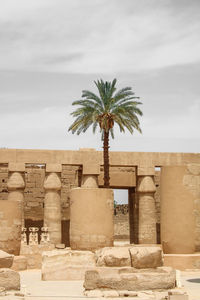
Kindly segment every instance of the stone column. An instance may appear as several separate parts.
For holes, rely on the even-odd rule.
[[[17,201],[21,201],[23,204],[24,198],[24,194],[25,184],[24,179],[22,175],[24,174],[25,170],[25,164],[23,163],[9,163],[8,168],[9,172],[9,176],[7,184],[9,193],[8,196],[8,200]]]
[[[156,216],[155,203],[154,194],[156,190],[155,184],[154,181],[154,174],[155,170],[154,167],[139,167],[138,170],[138,177],[137,188],[139,204],[139,227],[138,240],[139,244],[156,244],[157,239],[156,236]]]
[[[47,164],[46,167],[46,177],[44,183],[45,194],[44,205],[44,227],[48,227],[50,239],[51,244],[60,244],[61,242],[61,195],[60,197],[61,183],[60,176],[59,176],[62,171],[62,165],[60,164]]]
[[[0,248],[6,252],[11,253],[15,255],[19,255],[20,251],[21,239],[21,233],[24,215],[23,210],[24,212],[24,192],[25,184],[23,176],[25,169],[25,164],[21,163],[9,163],[8,168],[9,172],[9,176],[7,184],[9,193],[8,196],[8,200],[0,200],[0,229],[1,227],[0,234]]]
[[[191,166],[188,167],[184,166],[164,166],[161,170],[161,240],[164,253],[169,254],[189,254],[194,253],[195,247],[195,233],[194,202],[200,195],[200,189],[199,187],[200,177],[195,175]]]
[[[110,189],[98,188],[97,178],[100,173],[100,165],[93,163],[83,164],[83,175],[81,188],[75,188],[70,191],[70,248],[78,250],[91,250],[93,251],[100,248],[113,246],[114,226],[113,222],[114,214],[113,191]]]

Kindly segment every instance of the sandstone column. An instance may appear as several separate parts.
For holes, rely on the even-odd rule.
[[[157,239],[156,236],[156,216],[155,203],[154,194],[156,190],[155,184],[154,181],[154,176],[153,176],[155,171],[154,167],[139,167],[138,170],[138,178],[137,189],[139,205],[139,227],[138,240],[139,244],[156,244]]]
[[[163,247],[164,253],[171,254],[190,254],[194,252],[194,237],[195,233],[194,220],[194,207],[195,193],[196,191],[194,185],[195,177],[186,166],[164,166],[161,170],[161,240]],[[196,181],[198,185],[200,180]]]
[[[113,196],[113,191],[110,189],[99,189],[97,179],[100,172],[100,166],[94,163],[93,164],[85,163],[83,166],[83,176],[81,188],[72,189],[70,193],[70,246],[72,249],[83,250],[95,250],[102,247],[109,246],[113,246],[114,227],[113,222],[114,209]]]
[[[62,165],[60,164],[47,164],[46,167],[46,171],[47,175],[44,182],[45,195],[44,204],[44,227],[48,227],[49,230],[50,242],[54,244],[58,244],[61,243],[61,198],[60,194],[61,186],[60,174],[62,170]]]
[[[8,200],[0,200],[0,228],[1,226],[0,235],[0,248],[6,252],[11,253],[15,255],[19,255],[20,251],[21,237],[21,233],[22,225],[24,214],[23,215],[24,205],[24,192],[25,184],[23,176],[22,176],[25,170],[25,163],[9,163],[8,167],[9,173],[9,178],[7,183],[9,192],[8,196]]]

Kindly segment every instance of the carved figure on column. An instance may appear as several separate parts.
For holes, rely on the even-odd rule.
[[[50,243],[50,239],[48,229],[48,227],[42,227],[41,230],[42,231],[41,236],[40,244],[45,244]]]
[[[37,227],[29,227],[30,234],[29,235],[29,245],[38,245],[38,234],[39,228]]]

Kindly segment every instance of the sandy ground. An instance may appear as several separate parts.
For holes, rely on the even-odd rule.
[[[21,280],[21,291],[26,293],[26,296],[15,296],[13,292],[11,292],[6,296],[0,296],[0,300],[23,300],[21,299],[29,300],[49,300],[74,299],[78,300],[87,299],[106,299],[104,298],[88,298],[83,295],[83,281],[41,281],[41,274],[40,270],[29,270],[20,272]],[[184,286],[184,288],[187,292],[189,296],[189,300],[200,300],[200,269],[199,271],[181,272],[181,282]],[[140,294],[140,297],[128,297],[128,299],[140,300],[151,299],[158,300],[163,299],[167,295],[167,291],[162,293],[158,293],[155,295],[150,295]],[[124,298],[114,298],[117,299],[126,299]],[[108,299],[114,299],[113,297]]]

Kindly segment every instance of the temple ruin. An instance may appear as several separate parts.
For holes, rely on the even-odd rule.
[[[91,149],[81,149],[77,151],[44,150],[0,149],[0,249],[3,256],[10,255],[9,269],[12,264],[12,270],[1,269],[5,278],[10,271],[10,276],[16,276],[17,288],[19,288],[19,274],[11,272],[29,269],[41,269],[41,276],[43,280],[84,280],[85,294],[92,295],[89,291],[105,288],[115,290],[120,282],[122,292],[118,291],[113,292],[131,295],[131,291],[146,289],[173,289],[177,280],[175,269],[200,269],[200,263],[200,179],[200,153],[148,153],[126,152],[110,152],[110,189],[103,188],[103,159],[102,152]],[[120,217],[116,212],[120,207],[114,209],[113,189],[128,189],[128,205],[123,207],[125,218]],[[128,240],[126,247],[114,246],[114,237]],[[107,294],[104,289],[99,292]],[[146,280],[146,276],[154,281]],[[139,283],[135,285],[135,277]]]

